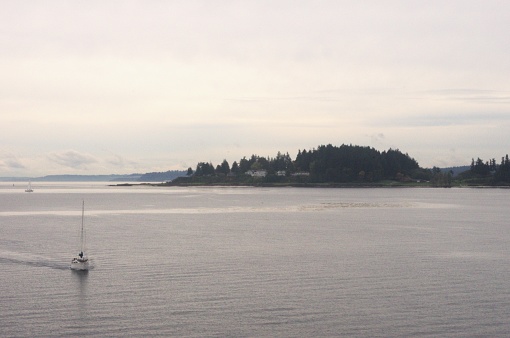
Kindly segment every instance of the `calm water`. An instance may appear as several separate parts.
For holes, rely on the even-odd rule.
[[[510,336],[510,226],[509,222],[510,190],[496,189],[351,189],[245,188],[121,188],[84,184],[33,184],[34,193],[24,193],[24,187],[0,182],[0,336],[132,336],[245,337],[266,336],[279,337],[374,336],[403,337],[414,336],[449,337]],[[94,268],[86,274],[69,270],[69,262],[78,250],[82,198],[86,207],[87,248]]]

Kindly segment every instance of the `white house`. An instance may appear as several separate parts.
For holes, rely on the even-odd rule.
[[[308,172],[295,172],[297,173],[293,173],[291,176],[297,177],[298,176],[310,176],[310,173]]]
[[[250,170],[245,173],[245,174],[254,177],[265,177],[267,175],[267,171],[265,170]]]

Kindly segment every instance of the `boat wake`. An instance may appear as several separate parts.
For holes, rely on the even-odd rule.
[[[60,270],[69,270],[69,263],[66,262],[56,261],[50,258],[36,255],[29,254],[25,254],[10,252],[0,252],[0,264],[16,264],[29,266],[36,267],[43,267]]]

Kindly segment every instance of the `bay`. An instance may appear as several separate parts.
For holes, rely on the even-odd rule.
[[[509,189],[451,189],[401,188],[391,189],[247,188],[110,187],[103,183],[42,183],[33,186],[35,193],[24,193],[24,187],[0,183],[0,337],[36,336],[99,336],[276,337],[344,336],[361,337],[389,336],[393,337],[426,336],[460,337],[471,336],[507,336],[510,331],[510,230],[507,213],[510,203]],[[85,200],[85,222],[88,252],[93,268],[87,273],[70,271],[69,264],[78,247],[82,200]]]

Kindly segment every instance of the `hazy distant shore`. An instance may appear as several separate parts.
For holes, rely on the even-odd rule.
[[[177,177],[185,175],[186,171],[174,170],[163,172],[152,172],[141,174],[142,173],[124,174],[92,175],[75,175],[71,174],[61,175],[49,175],[38,177],[0,177],[0,182],[29,182],[27,181],[36,182],[160,182],[172,180]]]

